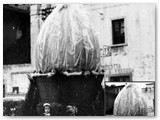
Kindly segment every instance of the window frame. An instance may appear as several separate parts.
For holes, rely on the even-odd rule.
[[[111,48],[116,47],[123,46],[127,46],[128,45],[127,40],[127,22],[126,17],[122,16],[122,17],[111,18],[110,20],[111,28],[111,39],[112,43],[111,44]],[[113,44],[114,39],[113,36],[113,26],[112,21],[117,20],[119,20],[122,19],[124,20],[124,34],[125,32],[124,37],[124,43],[117,44]]]
[[[132,80],[132,73],[122,73],[120,74],[112,74],[108,75],[108,80],[109,82],[113,82],[115,81],[111,81],[111,77],[118,77],[129,76],[129,81],[118,81],[121,82],[131,82]]]

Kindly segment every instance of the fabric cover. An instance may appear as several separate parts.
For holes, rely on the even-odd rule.
[[[89,20],[89,16],[87,12],[83,7],[82,5],[74,4],[70,4],[68,5],[58,5],[53,11],[47,18],[43,24],[39,33],[36,43],[36,70],[45,73],[56,70],[64,71],[69,70],[75,72],[75,71],[90,70],[96,70],[99,68],[100,60],[100,50],[98,41],[94,31],[91,25],[91,21]]]
[[[117,116],[147,116],[147,105],[145,99],[143,98],[142,89],[136,84],[127,84],[119,93],[116,98],[114,104],[114,115]]]

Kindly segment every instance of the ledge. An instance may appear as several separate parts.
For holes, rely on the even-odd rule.
[[[121,47],[129,45],[126,43],[122,44],[118,44],[112,45],[110,47],[112,48],[117,47]]]

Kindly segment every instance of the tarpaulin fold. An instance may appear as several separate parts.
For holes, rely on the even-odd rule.
[[[74,4],[70,4],[66,5],[58,5],[53,11],[47,18],[43,24],[39,33],[36,43],[36,70],[44,73],[56,70],[64,71],[69,70],[74,72],[78,72],[84,70],[96,70],[99,68],[100,62],[100,50],[98,40],[92,27],[89,18],[88,12],[86,11],[82,5]]]
[[[148,114],[147,106],[147,102],[146,102],[142,93],[142,89],[136,84],[127,84],[119,93],[116,98],[114,102],[114,111],[113,111],[115,116],[147,116]]]

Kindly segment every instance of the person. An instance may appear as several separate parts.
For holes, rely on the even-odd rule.
[[[67,114],[68,112],[69,116],[75,116],[76,115],[78,111],[76,106],[69,105],[65,108],[67,109]]]
[[[48,103],[46,103],[43,105],[44,109],[44,116],[50,116],[51,109],[51,105]]]

